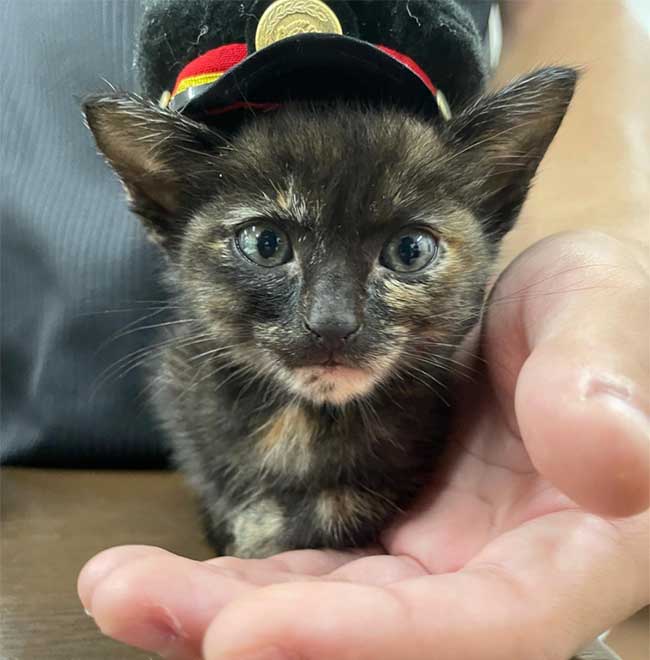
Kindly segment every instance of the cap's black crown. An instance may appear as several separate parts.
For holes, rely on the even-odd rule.
[[[274,0],[148,0],[138,45],[137,64],[144,94],[154,98],[173,88],[178,74],[187,63],[213,48],[232,43],[247,43],[249,56],[210,86],[209,91],[193,102],[190,114],[240,101],[271,102],[357,97],[369,101],[387,98],[412,110],[436,106],[422,81],[409,69],[375,47],[382,45],[408,56],[427,74],[435,86],[444,92],[452,107],[462,105],[481,91],[485,76],[480,39],[472,18],[452,0],[349,0],[326,0],[339,21],[343,34],[304,34],[284,39],[256,52],[255,37],[261,16]]]

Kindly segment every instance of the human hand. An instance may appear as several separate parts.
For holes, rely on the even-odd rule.
[[[153,547],[127,546],[105,551],[86,564],[79,578],[79,596],[105,635],[172,658],[204,658],[208,660],[350,659],[361,660],[522,660],[565,660],[602,631],[648,602],[648,508],[650,477],[650,366],[649,345],[650,265],[641,262],[632,248],[602,234],[572,233],[553,236],[530,248],[506,270],[495,287],[484,319],[478,377],[459,391],[453,439],[447,460],[415,508],[383,535],[382,549],[362,552],[294,551],[263,560],[216,559],[198,563]]]

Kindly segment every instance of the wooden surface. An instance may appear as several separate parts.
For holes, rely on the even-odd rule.
[[[115,545],[138,543],[158,545],[193,558],[208,558],[211,552],[202,542],[191,497],[176,474],[157,472],[103,472],[15,469],[1,471],[2,509],[1,601],[2,633],[0,657],[5,660],[144,660],[152,654],[132,650],[101,635],[90,618],[85,615],[76,595],[76,577],[84,562],[102,549]]]
[[[5,468],[0,474],[2,498],[2,549],[0,570],[1,620],[0,659],[8,660],[145,660],[150,654],[129,649],[101,636],[90,619],[84,614],[76,595],[76,576],[85,561],[100,550],[113,545],[137,543],[160,545],[172,551],[199,559],[209,558],[210,550],[202,541],[191,496],[176,474],[157,472],[113,472],[69,471]],[[625,660],[648,660],[648,617],[646,610],[633,620],[617,628],[609,640]]]

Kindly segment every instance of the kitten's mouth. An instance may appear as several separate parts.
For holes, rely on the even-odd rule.
[[[343,367],[347,366],[343,362],[332,357],[330,357],[319,365],[315,366],[320,366],[326,368],[331,367],[329,368]]]
[[[310,374],[312,381],[322,377],[327,378],[339,378],[348,376],[351,377],[359,376],[365,373],[369,373],[365,370],[357,367],[352,367],[339,363],[328,363],[309,367],[303,367],[311,372]]]
[[[322,363],[294,368],[292,372],[294,377],[293,389],[305,397],[318,403],[331,403],[340,405],[352,399],[365,395],[372,390],[377,380],[377,375],[368,369],[349,365],[337,359],[330,358]]]

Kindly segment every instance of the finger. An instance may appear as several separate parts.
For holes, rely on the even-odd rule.
[[[254,561],[273,562],[285,570],[293,573],[314,576],[325,575],[346,564],[360,557],[381,553],[380,548],[374,548],[367,549],[359,549],[346,551],[324,550],[296,550],[284,552],[264,560],[246,560],[246,565],[251,566]],[[220,558],[210,561],[218,564],[222,562],[224,558]]]
[[[283,553],[267,559],[240,559],[233,557],[216,558],[205,563],[228,575],[235,575],[252,584],[263,586],[282,582],[309,581],[321,576],[331,581],[357,581],[365,584],[382,585],[421,575],[427,571],[423,565],[405,555],[397,556],[382,554],[367,555],[360,552],[312,551],[301,550]]]
[[[210,627],[204,641],[203,654],[206,660],[319,660],[323,658],[366,660],[401,660],[477,658],[484,660],[509,660],[520,657],[530,657],[530,648],[519,635],[513,635],[512,623],[515,615],[514,598],[507,583],[486,571],[473,574],[468,572],[422,577],[387,588],[350,583],[321,582],[312,584],[275,585],[260,591],[252,598],[239,599],[223,610]],[[485,608],[486,596],[490,601],[490,608]],[[517,598],[517,606],[521,612],[522,604]]]
[[[122,564],[95,585],[91,603],[94,619],[103,633],[121,642],[171,657],[198,656],[200,640],[210,620],[224,603],[256,587],[237,576],[234,572],[175,556],[171,554],[136,558]]]
[[[428,570],[419,562],[407,556],[376,555],[360,558],[343,565],[327,575],[327,581],[340,580],[358,582],[368,585],[381,586],[428,574]]]
[[[632,612],[648,595],[636,587],[648,573],[640,569],[647,546],[647,520],[632,520],[637,528],[624,536],[603,520],[568,511],[547,525],[539,518],[519,538],[514,534],[486,552],[466,569],[453,574],[419,577],[384,587],[347,583],[320,582],[273,585],[236,600],[221,611],[206,633],[203,650],[205,660],[311,660],[330,658],[365,660],[399,660],[478,658],[482,660],[510,660],[514,658],[569,657],[608,625]]]
[[[87,613],[92,615],[91,608],[92,598],[96,585],[107,577],[111,572],[119,567],[136,559],[166,553],[163,549],[151,546],[137,545],[115,547],[101,552],[85,564],[78,577],[77,586],[78,595]]]
[[[492,295],[485,323],[484,346],[496,392],[504,412],[523,440],[535,468],[573,500],[595,512],[610,515],[630,515],[648,507],[650,495],[650,348],[648,327],[650,316],[650,286],[647,273],[637,264],[622,243],[600,234],[575,233],[550,237],[527,251],[503,274]]]
[[[310,571],[315,575],[331,571],[360,556],[360,552],[310,551],[293,551],[262,560],[244,560],[228,557],[198,562],[174,555],[161,549],[142,546],[125,546],[103,552],[88,563],[79,578],[79,592],[85,607],[90,610],[103,633],[127,644],[175,658],[195,657],[199,652],[200,644],[208,623],[226,602],[260,586],[287,581],[316,579],[305,572]]]
[[[413,564],[394,557],[362,557],[360,552],[308,551],[292,551],[261,560],[247,560],[225,557],[202,562],[193,561],[155,548],[126,547],[104,552],[89,563],[84,579],[84,600],[92,610],[96,623],[104,633],[120,641],[174,658],[194,657],[198,653],[207,625],[226,603],[260,587],[283,582],[317,580],[316,576],[299,572],[308,570],[317,573],[329,572],[335,580],[352,579],[362,576],[366,581],[383,583],[413,575],[419,569]],[[347,565],[352,568],[349,575],[336,573]],[[91,583],[88,573],[95,578]]]

